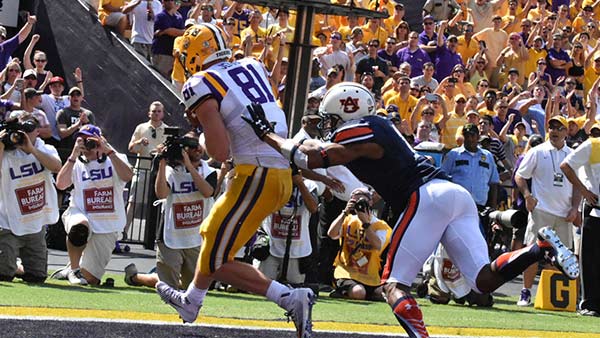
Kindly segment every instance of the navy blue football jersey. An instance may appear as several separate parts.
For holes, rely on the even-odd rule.
[[[395,212],[399,213],[403,211],[411,193],[427,182],[435,178],[448,179],[447,175],[440,169],[431,164],[425,157],[416,153],[392,124],[389,120],[378,116],[367,116],[363,118],[346,122],[331,135],[331,141],[343,145],[363,143],[376,143],[385,149],[383,158],[375,160],[367,158],[359,158],[346,164],[349,170],[359,179],[374,188],[392,208]]]

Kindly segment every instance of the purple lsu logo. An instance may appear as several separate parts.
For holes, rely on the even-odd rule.
[[[193,182],[181,182],[178,187],[173,184],[172,186],[171,184],[171,189],[174,194],[178,194],[189,193],[193,192],[198,191]]]
[[[11,179],[15,179],[28,177],[42,172],[45,168],[41,163],[33,162],[34,163],[24,164],[17,168],[9,168],[10,175]]]
[[[104,179],[112,177],[113,175],[112,167],[108,167],[108,168],[99,169],[95,169],[89,170],[89,174],[87,171],[82,172],[82,181],[92,180],[90,181],[92,181]]]

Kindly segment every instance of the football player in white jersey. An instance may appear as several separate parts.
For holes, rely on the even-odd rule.
[[[287,136],[287,125],[284,112],[277,106],[275,97],[270,88],[266,70],[260,62],[250,58],[228,63],[232,53],[226,46],[222,31],[214,25],[203,23],[188,28],[183,36],[183,47],[178,59],[181,63],[188,79],[182,90],[188,119],[193,127],[202,127],[204,131],[206,150],[211,157],[221,162],[233,158],[235,173],[224,194],[219,198],[202,224],[200,231],[203,238],[203,243],[193,281],[186,291],[178,291],[161,282],[156,285],[157,291],[163,300],[175,308],[184,322],[194,322],[210,285],[213,280],[218,280],[255,294],[263,295],[286,310],[293,320],[300,338],[312,337],[311,310],[316,297],[310,289],[292,289],[267,277],[251,265],[233,259],[236,253],[255,233],[263,219],[282,208],[289,199],[292,190],[291,173],[288,160],[259,139],[251,128],[241,117],[249,116],[246,106],[260,105],[272,121],[275,132],[283,137]]]

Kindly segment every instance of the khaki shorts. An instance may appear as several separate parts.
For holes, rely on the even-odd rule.
[[[10,230],[0,228],[0,276],[9,278],[14,276],[17,269],[17,257],[21,258],[25,273],[36,278],[46,278],[47,274],[47,251],[45,237],[45,229],[37,233],[20,236],[14,235]]]
[[[167,78],[171,78],[171,71],[173,67],[174,58],[170,55],[157,54],[153,54],[152,57],[152,63],[153,67],[159,71],[163,76]]]
[[[159,279],[172,287],[185,290],[193,279],[198,257],[200,250],[200,246],[187,249],[172,249],[167,247],[163,242],[159,242],[157,246],[157,272]]]
[[[80,264],[81,268],[86,270],[91,273],[94,277],[100,280],[105,272],[106,267],[111,258],[113,249],[118,238],[118,232],[108,233],[92,233],[90,229],[87,243],[83,252]],[[70,206],[63,214],[62,218],[65,229],[68,235],[71,228],[77,224],[81,224],[89,226],[89,222],[86,216],[76,207]]]
[[[536,242],[538,230],[545,226],[549,226],[556,232],[560,239],[566,247],[571,248],[573,247],[573,237],[572,224],[564,220],[564,217],[552,215],[552,214],[536,209],[530,212],[528,218],[528,223],[524,238],[524,245],[530,245]]]
[[[283,263],[283,258],[280,258],[269,255],[265,260],[260,262],[259,269],[262,272],[268,277],[274,280],[277,280],[280,274]],[[305,279],[305,274],[300,272],[300,259],[296,258],[289,258],[288,269],[286,279],[289,283],[296,284],[300,284],[304,283]]]

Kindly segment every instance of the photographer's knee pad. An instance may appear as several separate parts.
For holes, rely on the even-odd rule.
[[[78,247],[85,245],[87,241],[89,234],[89,230],[87,226],[80,224],[79,224],[72,226],[67,236],[69,241],[75,246]]]

